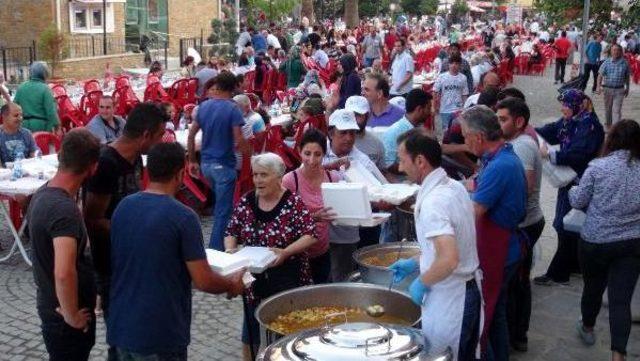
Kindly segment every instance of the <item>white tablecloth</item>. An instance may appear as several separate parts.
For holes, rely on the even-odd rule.
[[[176,137],[176,141],[182,145],[185,149],[186,151],[187,146],[188,134],[188,130],[176,130],[175,133]],[[201,148],[202,140],[202,132],[201,130],[196,134],[195,139],[195,146],[196,150],[197,150]]]
[[[280,125],[278,126],[286,127],[290,125],[293,121],[291,114],[281,114],[281,115],[271,118],[270,123],[272,125]]]

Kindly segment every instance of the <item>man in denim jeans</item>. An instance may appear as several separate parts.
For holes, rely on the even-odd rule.
[[[237,84],[234,74],[228,72],[221,72],[214,80],[213,91],[214,95],[200,105],[196,117],[192,123],[189,131],[188,140],[189,174],[195,177],[199,176],[200,166],[196,160],[195,136],[200,129],[202,130],[201,162],[202,166],[202,172],[210,182],[215,194],[214,222],[209,247],[217,250],[224,251],[223,240],[223,234],[232,212],[234,188],[237,175],[235,168],[236,160],[234,150],[236,143],[239,150],[243,151],[248,145],[242,134],[241,128],[244,124],[244,119],[241,111],[231,99]]]

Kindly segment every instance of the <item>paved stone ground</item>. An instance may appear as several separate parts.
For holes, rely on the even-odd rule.
[[[584,347],[575,336],[574,325],[579,316],[579,306],[582,283],[581,278],[573,278],[570,286],[543,287],[533,286],[533,312],[531,325],[529,351],[522,354],[514,353],[512,359],[518,361],[605,360],[609,359],[608,313],[606,307],[602,309],[597,326],[597,343],[592,347]],[[35,289],[30,268],[25,265],[19,257],[15,257],[7,263],[0,265],[0,360],[41,360],[47,357],[40,333],[35,307]],[[195,292],[194,299],[191,345],[189,351],[191,360],[239,360],[241,354],[239,338],[241,321],[242,306],[239,300],[228,301],[222,297]],[[558,118],[559,107],[555,99],[557,93],[552,83],[550,70],[545,77],[516,77],[515,86],[523,90],[532,109],[534,125],[539,125],[552,118]],[[554,209],[555,191],[545,182],[542,191],[542,200],[545,216],[548,222],[538,246],[534,275],[538,275],[544,272],[556,248],[556,237],[550,225]],[[633,86],[631,95],[625,102],[623,112],[624,117],[638,117],[640,106],[640,87]],[[92,352],[92,360],[104,360],[106,353],[104,326],[101,320],[98,326],[97,343]],[[640,327],[634,324],[629,342],[629,360],[640,360]],[[4,219],[0,224],[0,243],[7,250],[10,238]],[[595,102],[598,113],[603,116],[602,99],[596,95]],[[210,219],[204,219],[203,224],[207,238],[211,228]]]

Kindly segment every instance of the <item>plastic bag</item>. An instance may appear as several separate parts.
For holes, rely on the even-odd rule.
[[[567,166],[561,166],[552,164],[548,159],[543,161],[543,165],[542,170],[544,175],[551,185],[556,188],[561,188],[569,184],[577,177],[577,173],[571,168]]]
[[[572,232],[581,233],[586,218],[586,214],[582,211],[576,209],[572,209],[569,213],[563,217],[564,230]]]

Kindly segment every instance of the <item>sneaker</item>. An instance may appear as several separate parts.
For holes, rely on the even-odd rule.
[[[551,286],[556,284],[563,285],[569,285],[569,280],[563,281],[557,281],[546,275],[541,275],[543,276],[535,277],[533,280],[535,284],[540,285],[547,286]]]
[[[585,329],[581,320],[578,320],[576,324],[576,329],[583,343],[588,346],[591,346],[595,344],[595,336],[594,331],[588,331]]]

